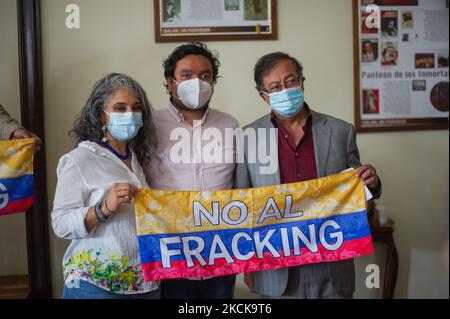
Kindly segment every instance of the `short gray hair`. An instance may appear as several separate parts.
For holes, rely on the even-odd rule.
[[[101,143],[103,136],[101,116],[107,104],[113,96],[119,89],[124,88],[128,89],[131,93],[137,97],[142,105],[142,112],[143,126],[136,137],[130,141],[130,145],[134,150],[138,160],[142,166],[148,165],[156,151],[157,140],[152,118],[152,113],[153,109],[147,98],[145,91],[137,82],[127,75],[118,73],[111,73],[98,81],[94,86],[91,94],[81,112],[81,114],[74,124],[74,128],[69,134],[75,135],[79,143],[85,141],[89,141]]]

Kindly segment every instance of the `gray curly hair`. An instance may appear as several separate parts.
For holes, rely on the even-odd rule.
[[[152,118],[152,114],[153,109],[148,100],[145,91],[137,82],[127,75],[116,73],[111,73],[98,81],[94,86],[91,94],[81,112],[81,115],[76,120],[74,124],[74,129],[70,131],[70,135],[74,136],[78,139],[78,143],[85,141],[89,141],[101,143],[103,136],[101,116],[105,107],[114,94],[121,88],[125,88],[138,98],[142,106],[142,112],[143,126],[136,137],[129,142],[130,147],[133,148],[139,162],[143,167],[151,163],[152,157],[156,154],[157,140]]]

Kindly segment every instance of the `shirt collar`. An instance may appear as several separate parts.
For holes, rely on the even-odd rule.
[[[169,111],[179,123],[186,123],[186,122],[182,113],[173,105],[171,101],[169,101],[168,107],[167,107]],[[205,124],[204,123],[207,119],[210,110],[209,106],[206,110],[204,115],[201,120],[201,124]]]
[[[79,144],[80,148],[81,147],[87,148],[88,149],[94,153],[95,153],[101,156],[109,158],[122,164],[123,164],[121,160],[119,158],[106,148],[102,146],[97,143],[90,141],[84,141]],[[130,146],[130,150],[132,157],[133,161],[137,158],[132,148]]]
[[[131,162],[132,170],[131,172],[122,160],[121,160],[110,151],[109,150],[94,142],[90,141],[84,141],[79,144],[79,146],[87,149],[100,156],[107,158],[111,160],[127,171],[134,180],[137,186],[140,188],[142,187],[142,183],[137,176],[137,169],[140,165],[134,152],[132,148],[130,148],[132,155],[132,160]]]
[[[88,149],[94,153],[101,155],[99,156],[110,157],[110,155],[114,155],[111,152],[106,149],[102,147],[98,144],[94,142],[88,141],[84,141],[79,144],[79,147],[83,147]]]

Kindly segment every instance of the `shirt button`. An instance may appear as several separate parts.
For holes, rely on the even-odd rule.
[[[295,156],[298,157],[298,153],[296,151]]]
[[[287,139],[288,137],[287,133],[286,135],[283,136]]]

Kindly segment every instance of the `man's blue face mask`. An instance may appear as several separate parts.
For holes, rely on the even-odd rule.
[[[119,112],[109,112],[104,111],[110,116],[110,121],[108,126],[108,130],[112,136],[116,139],[120,141],[129,141],[136,137],[140,129],[143,125],[142,114],[141,112],[127,112],[123,113]]]
[[[299,87],[293,88],[286,89],[280,92],[270,93],[272,94],[263,93],[269,96],[270,104],[274,112],[283,117],[289,118],[293,117],[298,114],[301,110],[304,104],[304,91]]]

